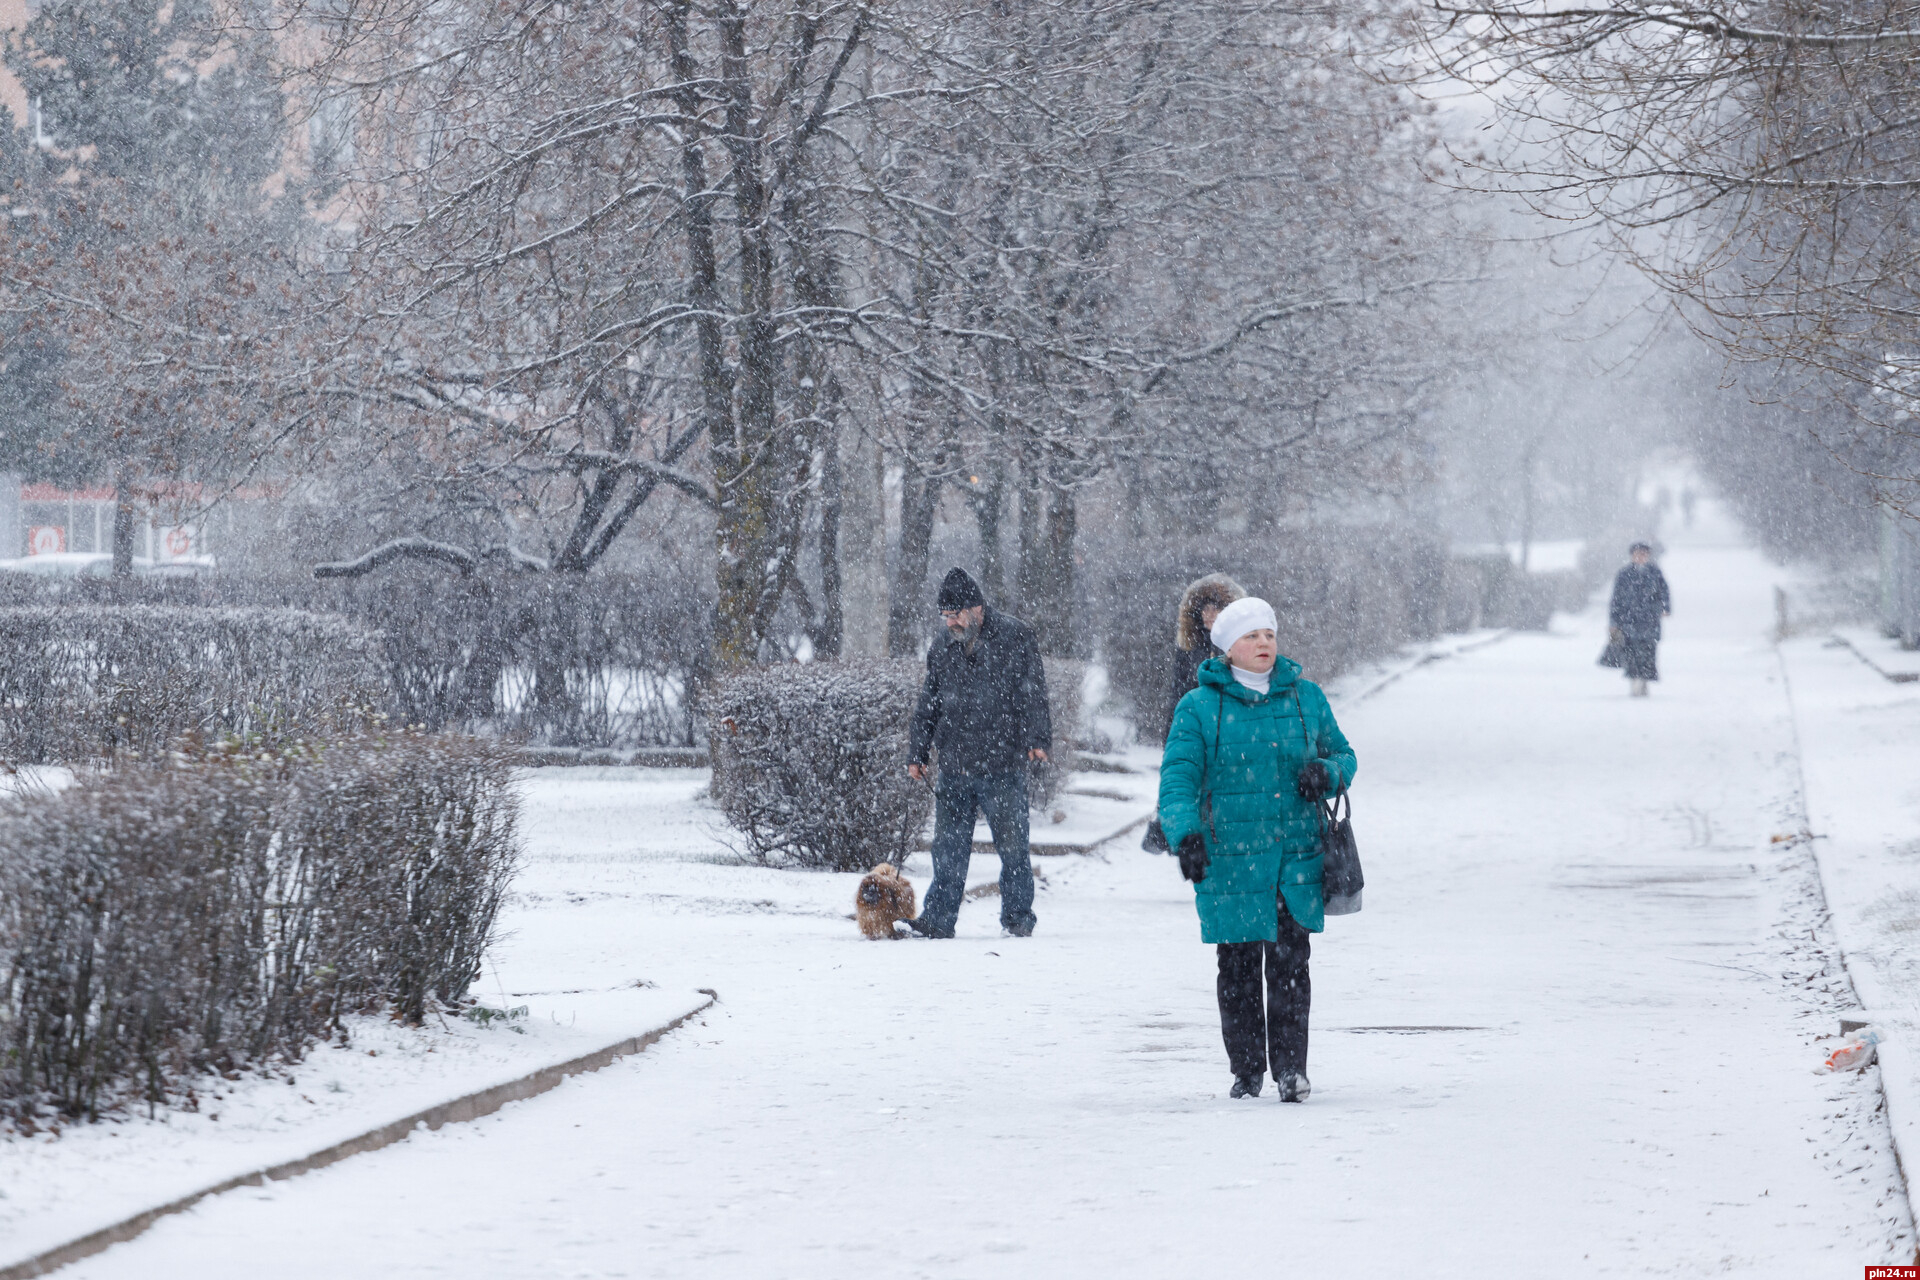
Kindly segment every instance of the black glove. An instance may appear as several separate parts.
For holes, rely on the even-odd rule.
[[[1331,774],[1323,761],[1315,760],[1302,766],[1297,777],[1297,793],[1302,799],[1317,800],[1326,796],[1332,785]]]
[[[1205,880],[1210,861],[1206,851],[1203,837],[1198,833],[1191,833],[1182,840],[1177,855],[1183,877],[1193,883],[1197,884]]]

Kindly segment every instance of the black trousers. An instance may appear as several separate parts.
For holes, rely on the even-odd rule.
[[[1217,989],[1223,1036],[1232,1071],[1236,1077],[1257,1076],[1270,1066],[1276,1078],[1289,1073],[1304,1075],[1308,1048],[1310,932],[1295,922],[1281,900],[1278,909],[1278,942],[1219,943]]]

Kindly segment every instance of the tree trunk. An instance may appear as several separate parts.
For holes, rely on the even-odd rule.
[[[133,575],[134,543],[137,526],[137,516],[129,473],[121,472],[116,481],[116,499],[112,528],[112,552],[111,575],[117,579],[127,579]]]
[[[700,361],[701,410],[720,507],[715,529],[719,554],[714,649],[716,661],[724,667],[752,659],[740,635],[741,616],[751,617],[751,602],[737,598],[738,548],[732,510],[736,497],[725,485],[741,470],[743,452],[733,419],[733,378],[727,362],[727,342],[719,284],[712,202],[718,197],[709,180],[698,133],[686,130],[681,147],[683,193],[682,214],[688,253],[688,298],[697,314],[694,326]],[[684,117],[698,119],[707,105],[700,87],[707,76],[692,55],[688,28],[692,0],[674,0],[665,11],[674,72],[679,82],[673,97]]]
[[[1022,615],[1030,620],[1046,596],[1044,551],[1046,514],[1044,493],[1034,468],[1023,461],[1020,475],[1018,540],[1020,560],[1017,572],[1017,594]]]
[[[970,495],[979,535],[981,583],[984,593],[992,603],[1005,600],[1005,571],[1001,527],[1005,496],[1005,470],[997,463],[987,468]]]
[[[1144,465],[1136,458],[1124,463],[1121,474],[1126,535],[1130,540],[1139,541],[1146,537],[1144,478]]]
[[[918,617],[928,566],[932,528],[940,494],[941,480],[910,469],[903,479],[901,527],[895,576],[890,596],[888,631],[888,654],[898,657],[916,656],[924,636],[923,620]]]
[[[838,419],[824,432],[821,444],[821,480],[820,489],[821,521],[818,550],[821,591],[821,615],[813,637],[816,657],[833,658],[841,656],[844,640],[843,588],[840,561],[840,529],[842,513],[842,477]]]
[[[533,639],[534,700],[536,715],[543,734],[555,745],[571,745],[567,740],[566,711],[570,704],[566,688],[567,656],[555,651],[565,621],[571,620],[570,600],[559,584],[546,579],[541,595],[521,617],[521,636]]]
[[[718,549],[716,655],[722,666],[739,667],[756,661],[764,626],[783,587],[784,549],[778,545],[780,475],[767,456],[777,431],[776,382],[782,363],[773,315],[774,254],[763,170],[763,149],[755,115],[745,33],[746,13],[735,3],[723,3],[717,17],[721,48],[721,95],[725,102],[725,143],[733,161],[732,183],[739,286],[737,325],[737,423],[730,421],[715,460],[715,480],[722,497],[716,532]]]
[[[1074,623],[1074,611],[1076,592],[1074,552],[1077,532],[1077,507],[1073,491],[1063,486],[1049,490],[1044,554],[1044,600],[1034,619],[1042,653],[1065,657],[1080,657],[1082,647]]]
[[[1522,454],[1522,504],[1519,567],[1522,574],[1529,572],[1535,521],[1535,453],[1538,441],[1531,438]]]
[[[889,621],[886,549],[887,506],[886,463],[882,449],[856,432],[843,432],[849,447],[843,463],[841,541],[843,572],[844,653],[877,656],[887,654]]]

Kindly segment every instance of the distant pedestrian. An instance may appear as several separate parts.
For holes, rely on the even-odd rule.
[[[900,923],[918,936],[949,939],[954,934],[971,856],[976,813],[985,813],[1000,861],[1001,924],[1011,936],[1029,937],[1035,926],[1033,877],[1030,863],[1027,773],[1029,762],[1046,762],[1051,745],[1050,711],[1043,665],[1034,634],[1023,622],[988,606],[978,585],[963,569],[953,568],[941,585],[937,602],[948,636],[935,642],[927,658],[928,671],[912,718],[909,774],[926,781],[932,750],[939,750],[935,833],[931,850],[935,876],[918,917]]]
[[[1685,527],[1689,528],[1693,526],[1697,495],[1690,485],[1682,489],[1680,497],[1680,505]]]
[[[1172,657],[1168,696],[1163,723],[1170,729],[1177,706],[1181,698],[1197,686],[1199,667],[1206,659],[1221,655],[1210,640],[1210,630],[1221,609],[1246,595],[1244,589],[1226,574],[1205,575],[1187,585],[1176,614],[1176,639]],[[1147,824],[1142,840],[1142,848],[1150,853],[1167,854],[1172,853],[1156,811]]]
[[[1200,663],[1197,688],[1179,702],[1163,756],[1159,797],[1161,819],[1187,879],[1193,882],[1203,941],[1217,946],[1217,997],[1233,1083],[1232,1098],[1258,1096],[1270,1066],[1283,1102],[1304,1102],[1311,1089],[1306,1073],[1310,995],[1310,934],[1324,930],[1319,802],[1347,786],[1356,774],[1356,759],[1319,687],[1301,677],[1299,664],[1278,655],[1275,612],[1266,601],[1249,596],[1222,609],[1211,630],[1211,642],[1225,654]]]
[[[1669,586],[1658,566],[1652,563],[1652,548],[1645,542],[1635,542],[1630,549],[1630,563],[1619,570],[1614,582],[1609,610],[1610,640],[1619,647],[1632,697],[1647,697],[1649,681],[1659,680],[1655,654],[1662,634],[1661,618],[1672,614]]]
[[[1220,656],[1220,652],[1211,642],[1210,631],[1221,609],[1247,595],[1246,591],[1228,575],[1217,573],[1198,578],[1186,587],[1179,606],[1169,695],[1166,705],[1165,722],[1171,727],[1174,711],[1182,697],[1197,686],[1199,667],[1209,658]]]

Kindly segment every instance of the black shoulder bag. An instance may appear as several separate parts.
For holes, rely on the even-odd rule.
[[[1353,914],[1361,911],[1364,879],[1352,826],[1350,797],[1344,783],[1332,799],[1316,802],[1323,862],[1323,889],[1324,913],[1329,916]],[[1317,757],[1317,750],[1306,728],[1304,706],[1296,687],[1296,703],[1302,723],[1303,739],[1311,753]]]
[[[1352,914],[1361,911],[1364,880],[1351,821],[1351,807],[1347,789],[1343,786],[1332,800],[1319,802],[1323,864],[1323,894],[1325,914],[1330,916]]]

